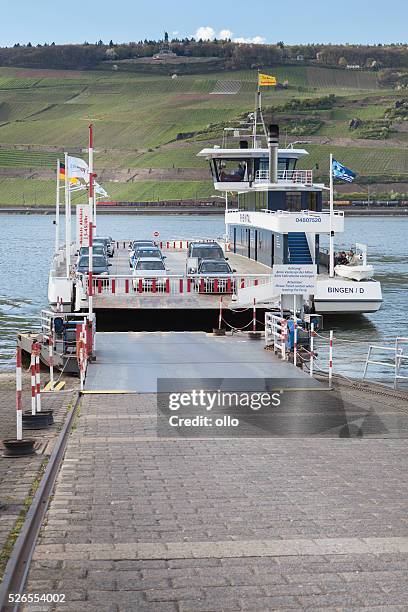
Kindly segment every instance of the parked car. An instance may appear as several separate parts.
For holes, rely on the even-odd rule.
[[[138,259],[135,263],[132,274],[133,279],[132,281],[134,290],[137,290],[139,286],[139,280],[142,279],[142,284],[143,290],[150,290],[153,285],[153,280],[156,280],[156,287],[162,289],[165,287],[167,271],[163,261],[158,258],[145,258],[143,259]]]
[[[109,273],[109,267],[113,265],[108,262],[105,256],[99,255],[94,255],[92,259],[92,268],[93,275],[103,276],[107,276]],[[79,258],[76,268],[76,272],[79,274],[84,274],[88,272],[89,268],[89,259],[88,255],[84,255]]]
[[[129,245],[129,267],[132,268],[132,260],[134,259],[135,253],[139,248],[152,247],[156,247],[154,241],[148,240],[138,240],[131,242]]]
[[[236,285],[234,274],[237,271],[231,268],[227,261],[223,261],[218,259],[205,259],[200,261],[197,274],[194,281],[199,290],[206,293],[211,293],[215,292],[224,293],[235,293]]]
[[[94,237],[93,239],[93,243],[94,245],[99,244],[104,244],[106,245],[107,253],[109,257],[113,257],[115,249],[115,244],[113,240],[109,237]]]
[[[93,245],[93,256],[98,255],[104,256],[106,258],[108,257],[107,250],[105,245],[101,243],[98,243]],[[78,253],[79,259],[83,256],[88,256],[89,252],[89,247],[81,247]]]
[[[141,247],[134,250],[132,258],[131,256],[130,263],[131,267],[134,267],[135,263],[140,259],[152,258],[161,260],[162,262],[166,258],[158,247]]]
[[[223,249],[221,247],[216,241],[212,242],[191,242],[188,247],[187,256],[186,269],[187,275],[197,273],[200,263],[204,259],[208,259],[222,261],[226,260]]]

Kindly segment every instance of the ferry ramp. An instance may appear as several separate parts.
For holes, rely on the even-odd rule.
[[[89,364],[86,383],[86,391],[128,391],[142,393],[157,393],[157,378],[180,379],[192,378],[198,380],[231,378],[237,380],[255,378],[297,378],[309,384],[317,384],[298,369],[286,362],[279,361],[270,351],[265,351],[263,341],[250,339],[245,335],[218,337],[202,332],[128,332],[126,333],[102,332],[96,334],[96,362]]]
[[[402,422],[408,411],[400,401],[350,390],[346,417],[358,424],[374,415],[370,438],[345,439],[337,429],[320,436],[295,430],[302,418],[324,420],[341,396],[333,390],[328,401],[321,403],[323,385],[315,381],[309,402],[303,401],[282,415],[295,435],[289,436],[278,430],[261,435],[215,437],[162,435],[158,427],[158,398],[155,385],[158,377],[215,377],[215,386],[231,375],[239,386],[245,377],[286,376],[305,387],[309,377],[265,351],[262,342],[238,337],[217,338],[201,333],[97,334],[96,362],[90,364],[85,391],[43,527],[36,546],[25,592],[65,593],[66,603],[43,606],[43,610],[106,612],[136,610],[140,612],[183,612],[239,610],[282,610],[407,609],[408,527],[406,519],[408,492],[406,440],[401,439]],[[388,438],[380,426],[386,415],[400,419],[395,438]]]

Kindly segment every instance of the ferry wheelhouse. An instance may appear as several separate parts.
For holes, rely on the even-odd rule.
[[[321,235],[327,235],[333,245],[334,235],[344,232],[344,213],[336,211],[323,212],[323,192],[326,188],[323,184],[314,182],[313,170],[297,169],[298,161],[308,155],[307,150],[293,147],[279,148],[279,126],[270,124],[269,130],[264,129],[268,146],[262,147],[255,127],[252,136],[243,136],[238,128],[233,135],[239,142],[238,147],[221,147],[205,148],[197,154],[209,161],[215,189],[226,194],[225,220],[227,240],[233,252],[262,263],[272,268],[277,264],[316,265],[317,279],[315,294],[303,297],[311,310],[318,313],[375,313],[382,305],[381,283],[371,279],[357,281],[338,276],[333,271],[334,265],[330,266],[330,257],[334,261],[333,247],[328,254],[321,249]],[[231,191],[237,193],[237,205],[228,207],[228,195]],[[268,303],[278,300],[280,296],[267,295],[263,287],[262,296]],[[257,295],[254,287],[253,297],[259,298],[261,294]]]

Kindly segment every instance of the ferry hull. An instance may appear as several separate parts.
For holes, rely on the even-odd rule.
[[[354,314],[372,313],[376,312],[381,308],[382,302],[382,295],[380,282],[374,281],[365,281],[358,282],[354,281],[340,280],[337,278],[318,281],[314,298],[314,305],[316,313],[331,313]]]

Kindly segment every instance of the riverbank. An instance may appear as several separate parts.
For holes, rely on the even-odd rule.
[[[224,207],[209,205],[206,207],[201,206],[195,207],[176,206],[172,207],[155,205],[157,206],[114,206],[110,207],[106,206],[97,209],[97,215],[149,215],[153,216],[174,215],[224,215]],[[335,208],[344,212],[345,216],[356,217],[380,217],[384,216],[389,217],[408,217],[408,208],[391,207],[359,208],[355,207],[349,208]],[[55,215],[55,208],[51,206],[23,206],[19,207],[0,207],[0,214],[6,214],[29,215],[37,214],[42,215]],[[60,214],[64,216],[64,211],[62,208]],[[328,209],[324,208],[324,212],[328,212]]]
[[[23,438],[35,438],[36,455],[12,459],[0,457],[0,581],[14,543],[31,503],[33,495],[38,485],[68,411],[74,404],[77,393],[78,381],[72,378],[65,378],[67,390],[55,393],[41,394],[43,410],[53,409],[55,423],[46,430],[23,430]],[[9,372],[0,372],[0,440],[15,437],[16,433],[15,398],[15,375]],[[23,376],[23,409],[30,409],[30,377],[26,371]]]

